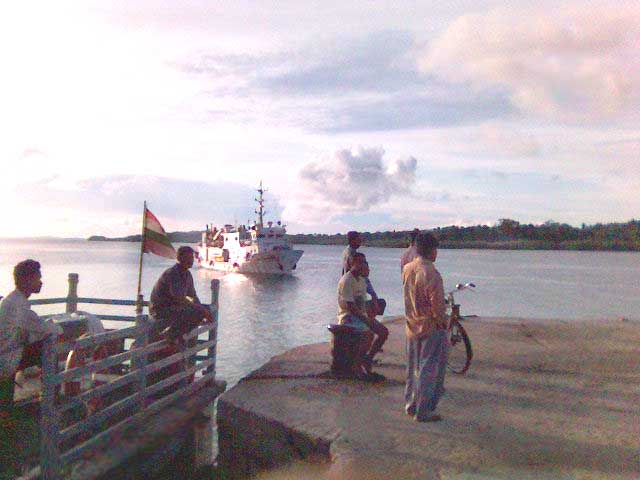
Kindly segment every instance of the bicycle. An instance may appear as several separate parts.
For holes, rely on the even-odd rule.
[[[473,356],[473,352],[470,340],[464,328],[460,323],[465,317],[460,314],[460,304],[455,304],[454,293],[466,289],[471,289],[475,288],[475,284],[471,283],[457,284],[454,290],[450,291],[446,296],[446,302],[450,310],[450,340],[451,346],[447,366],[454,373],[459,374],[463,374],[469,369]]]

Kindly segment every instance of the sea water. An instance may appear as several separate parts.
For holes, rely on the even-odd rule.
[[[472,281],[477,285],[476,291],[461,291],[456,297],[464,313],[485,316],[511,316],[531,318],[560,318],[576,320],[625,317],[640,319],[640,252],[501,251],[493,250],[440,250],[436,264],[442,275],[447,290],[459,283]],[[340,275],[342,246],[301,245],[305,252],[292,276],[263,278],[232,274],[224,274],[197,268],[192,270],[198,294],[203,302],[210,302],[210,285],[213,278],[220,279],[220,301],[217,376],[232,384],[276,355],[299,345],[330,340],[325,326],[336,321],[336,286]],[[13,288],[12,269],[14,264],[28,257],[41,261],[44,285],[41,293],[32,298],[66,297],[68,272],[80,275],[79,296],[107,298],[134,299],[136,295],[140,244],[128,242],[90,242],[83,240],[1,240],[0,245],[0,295],[5,295]],[[360,250],[366,255],[371,268],[371,279],[379,296],[387,300],[387,315],[398,315],[403,313],[399,259],[403,250],[365,247]],[[146,299],[161,272],[172,265],[172,261],[151,255],[144,255],[142,291]],[[79,309],[94,312],[134,315],[133,308],[90,305],[80,305]],[[34,307],[41,313],[62,312],[62,305]]]

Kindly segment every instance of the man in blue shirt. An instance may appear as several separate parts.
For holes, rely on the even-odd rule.
[[[351,257],[355,254],[362,243],[362,239],[358,231],[349,231],[347,234],[348,245],[343,252],[342,257],[342,276],[349,270],[349,261]]]

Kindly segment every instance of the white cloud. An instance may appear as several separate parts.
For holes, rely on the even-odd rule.
[[[387,204],[392,198],[410,194],[417,168],[417,160],[413,157],[398,159],[388,165],[383,161],[384,152],[382,148],[360,148],[353,150],[345,149],[336,151],[331,157],[310,163],[303,167],[298,174],[299,184],[283,213],[285,220],[306,224],[330,221],[338,216],[348,213],[360,213],[369,211],[374,207]]]
[[[438,37],[430,43],[420,62],[422,70],[451,81],[471,84],[478,89],[490,87],[507,89],[514,105],[524,112],[562,119],[600,119],[625,115],[638,109],[640,94],[640,78],[637,74],[640,68],[637,50],[640,39],[640,6],[625,6],[612,3],[607,6],[587,6],[583,4],[558,9],[520,10],[502,9],[483,14],[470,14],[459,17]]]

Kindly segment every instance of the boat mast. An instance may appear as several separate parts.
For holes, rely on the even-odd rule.
[[[261,179],[259,187],[257,190],[259,194],[259,197],[254,199],[258,204],[258,210],[255,210],[255,213],[258,214],[258,223],[259,227],[263,228],[263,218],[266,213],[266,210],[264,210],[264,200],[263,195],[267,190],[263,188]]]

